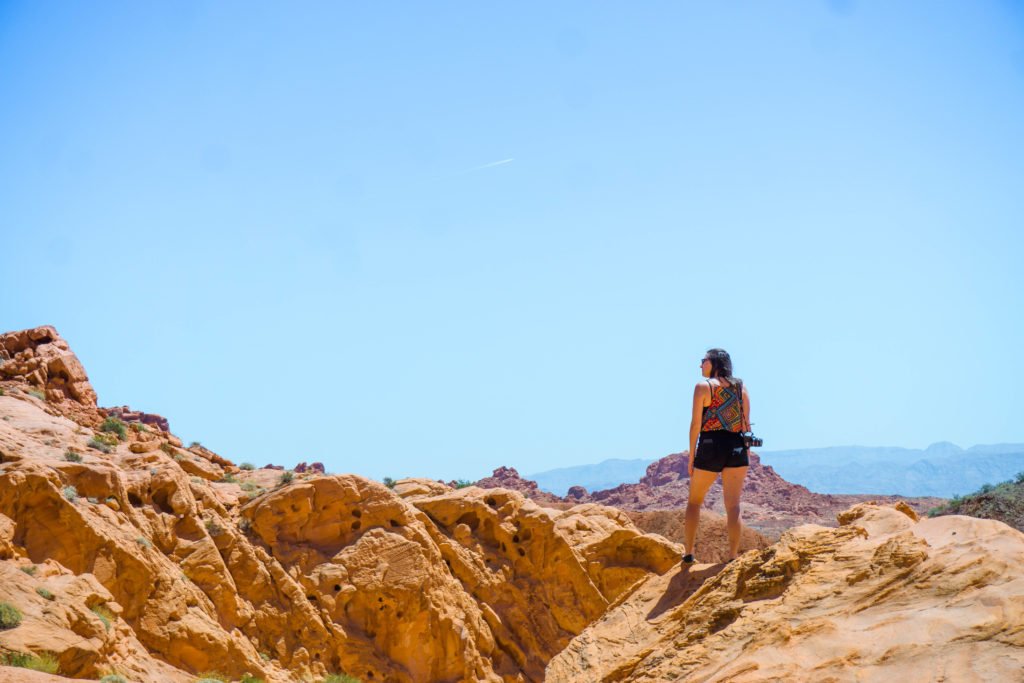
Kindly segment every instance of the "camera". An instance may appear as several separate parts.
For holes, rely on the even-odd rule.
[[[744,444],[746,448],[757,447],[761,447],[763,444],[763,440],[755,435],[751,432],[745,432],[741,434]]]

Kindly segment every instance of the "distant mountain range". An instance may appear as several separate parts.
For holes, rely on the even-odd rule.
[[[636,483],[645,475],[647,467],[656,459],[610,459],[599,463],[554,469],[535,474],[526,475],[527,479],[536,481],[540,489],[564,497],[571,486],[583,486],[589,492],[613,488],[623,483]]]
[[[844,446],[782,451],[759,451],[763,463],[772,467],[785,479],[819,493],[872,494],[891,494],[907,496],[934,496],[946,498],[973,492],[986,483],[995,484],[1012,478],[1024,469],[1024,444],[976,445],[966,450],[952,443],[940,442],[923,449],[887,447]],[[632,460],[612,459],[600,463],[555,469],[528,475],[543,490],[563,497],[571,486],[579,485],[592,492],[639,481],[654,460],[636,459]]]

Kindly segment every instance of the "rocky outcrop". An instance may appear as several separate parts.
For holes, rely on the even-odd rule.
[[[475,485],[482,488],[501,488],[518,491],[525,496],[542,504],[559,504],[565,502],[562,498],[550,493],[540,490],[537,483],[531,480],[523,479],[515,468],[507,467],[499,467],[493,471],[492,475],[476,482]]]
[[[638,583],[677,564],[680,547],[660,537],[642,534],[623,513],[592,504],[565,511],[542,508],[513,490],[454,489],[424,480],[399,481],[392,489],[360,477],[297,473],[287,485],[271,470],[242,471],[203,448],[182,449],[161,432],[129,430],[105,452],[87,445],[100,433],[45,410],[46,405],[20,393],[0,396],[0,600],[16,606],[25,615],[19,627],[0,631],[0,651],[54,652],[64,675],[94,679],[116,668],[131,680],[192,681],[199,672],[216,671],[234,680],[246,673],[271,681],[296,681],[342,671],[366,681],[540,681],[548,660]]]
[[[154,426],[164,432],[170,432],[169,421],[164,417],[159,415],[133,410],[127,406],[119,406],[117,407],[110,407],[101,409],[109,416],[114,417],[126,423],[133,423]]]
[[[52,326],[41,326],[36,328],[0,334],[0,380],[15,381],[27,392],[37,391],[51,413],[68,415],[80,423],[95,426],[102,422],[103,416],[97,409],[97,397],[84,368],[67,343]]]
[[[756,682],[765,681],[1002,681],[1017,680],[1024,668],[1024,535],[999,522],[962,517],[919,520],[910,508],[899,503],[898,508],[861,504],[840,516],[840,528],[805,525],[787,532],[777,544],[744,555],[726,566],[696,565],[653,577],[575,638],[546,668],[548,682],[701,680]]]

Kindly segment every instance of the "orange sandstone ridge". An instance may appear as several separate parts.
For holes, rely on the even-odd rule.
[[[0,596],[0,606],[16,607],[21,617],[0,630],[0,653],[52,654],[62,676],[95,679],[115,671],[130,681],[182,683],[214,670],[233,682],[248,674],[270,682],[317,681],[340,671],[367,681],[433,681],[892,680],[1012,680],[1024,667],[1024,535],[998,522],[953,516],[919,521],[911,510],[862,505],[841,516],[839,529],[806,524],[771,545],[753,534],[744,539],[751,550],[731,564],[679,566],[680,546],[659,535],[642,533],[621,510],[592,503],[547,508],[511,489],[453,488],[428,480],[401,480],[392,489],[358,476],[242,469],[202,446],[185,449],[157,418],[123,407],[118,414],[134,421],[121,438],[97,430],[110,411],[99,407],[84,370],[52,326],[0,335]],[[0,665],[0,681],[54,681],[67,679]],[[667,529],[671,523],[656,515],[641,522]],[[702,533],[719,533],[711,516]]]

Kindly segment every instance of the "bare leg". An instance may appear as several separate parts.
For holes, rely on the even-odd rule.
[[[717,477],[719,473],[694,468],[690,482],[684,527],[684,538],[685,552],[693,555],[700,514],[700,509],[707,492]]]
[[[723,487],[723,497],[727,515],[727,528],[730,552],[729,559],[734,559],[738,556],[741,532],[740,513],[740,501],[744,480],[747,473],[748,467],[727,467],[722,471]]]

